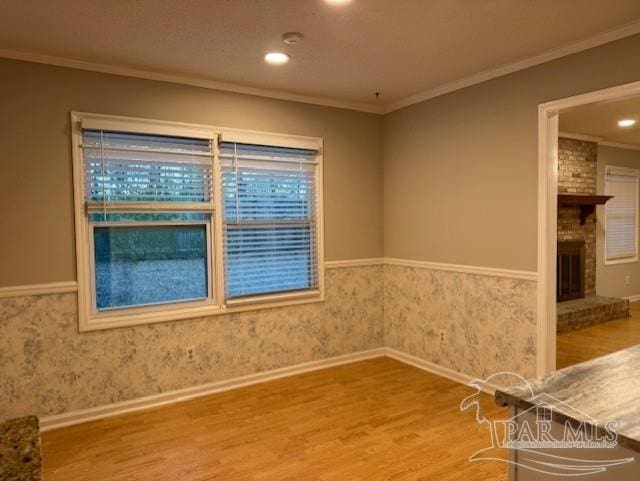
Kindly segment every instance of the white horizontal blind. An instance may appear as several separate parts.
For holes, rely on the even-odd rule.
[[[127,205],[147,203],[146,211],[152,204],[160,204],[159,209],[166,210],[165,204],[192,204],[187,210],[201,210],[210,208],[213,196],[212,161],[211,140],[91,130],[83,130],[84,185],[85,201],[90,209],[120,210]]]
[[[318,285],[316,228],[317,224],[316,151],[260,146],[226,142],[221,144],[220,157],[222,172],[222,184],[226,294],[227,299],[264,294],[317,289]]]
[[[634,169],[617,168],[607,166],[605,189],[607,195],[614,196],[605,204],[606,214],[606,223],[605,256],[608,261],[618,260],[635,257],[637,253],[637,234],[638,230],[637,221],[638,197],[638,171]]]
[[[211,271],[211,248],[208,240],[213,216],[213,162],[212,139],[87,129],[82,129],[83,190],[91,248],[92,307],[97,314],[115,309],[136,308],[190,301],[203,301],[212,296]]]

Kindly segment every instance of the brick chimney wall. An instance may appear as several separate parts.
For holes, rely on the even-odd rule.
[[[559,138],[558,151],[558,193],[564,193],[597,194],[597,143],[593,142],[563,138]],[[580,210],[578,206],[558,206],[558,241],[568,241],[583,240],[585,244],[585,297],[596,295],[596,219],[595,212],[588,217],[585,224],[581,226],[579,216]]]

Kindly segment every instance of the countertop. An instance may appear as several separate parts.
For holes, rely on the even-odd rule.
[[[618,444],[640,453],[640,344],[628,349],[559,370],[538,379],[529,381],[535,397],[544,393],[561,402],[553,409],[561,415],[557,419],[589,423],[596,426],[603,433],[602,425],[608,421],[618,421],[618,426],[614,430],[618,435]],[[535,405],[531,392],[526,385],[521,385],[496,391],[496,402],[501,405],[507,405],[527,409]],[[561,403],[565,403],[573,409],[566,409]]]
[[[36,416],[28,416],[7,421],[0,424],[0,481],[38,481],[42,480],[39,424]]]

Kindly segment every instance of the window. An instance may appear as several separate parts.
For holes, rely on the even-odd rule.
[[[232,143],[222,143],[220,153],[222,172],[222,182],[226,295],[227,300],[268,293],[313,290],[318,288],[316,265],[316,219],[315,152],[307,150],[289,149]]]
[[[638,204],[638,170],[619,167],[607,166],[606,170],[605,193],[614,197],[605,204],[605,262],[610,263],[632,262],[637,260]]]
[[[74,169],[80,324],[81,331],[222,313],[235,310],[322,299],[322,225],[320,212],[321,160],[319,139],[301,138],[163,122],[74,113]]]

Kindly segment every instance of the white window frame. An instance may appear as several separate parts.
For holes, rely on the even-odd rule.
[[[71,118],[74,194],[75,234],[77,267],[79,328],[81,332],[225,314],[251,310],[325,301],[324,266],[323,177],[322,138],[245,130],[168,121],[77,112],[72,111]],[[208,298],[204,300],[170,302],[148,306],[125,307],[98,312],[95,306],[93,239],[92,227],[88,219],[84,196],[82,136],[83,129],[108,130],[114,131],[211,139],[213,147],[213,164],[214,192],[212,221],[195,222],[206,225],[209,258],[208,263]],[[316,178],[317,188],[316,216],[317,228],[316,232],[318,284],[317,289],[300,292],[266,294],[225,302],[223,252],[223,220],[221,214],[221,171],[217,145],[220,140],[272,146],[317,150]]]
[[[605,203],[605,220],[604,224],[605,228],[604,243],[604,250],[603,254],[604,258],[604,265],[615,265],[620,264],[633,263],[638,261],[638,240],[639,226],[640,190],[639,186],[640,178],[640,170],[636,169],[611,165],[605,165],[605,195],[609,195],[607,172],[613,171],[627,175],[635,176],[636,191],[636,195],[635,199],[636,203],[636,212],[635,229],[636,233],[635,238],[635,255],[629,257],[607,260],[607,229],[608,217]]]

